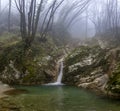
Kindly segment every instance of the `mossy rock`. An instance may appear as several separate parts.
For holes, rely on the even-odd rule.
[[[107,72],[109,68],[108,57],[106,57],[107,50],[99,48],[101,47],[97,45],[98,46],[81,46],[72,51],[66,58],[65,61],[64,75],[63,80],[65,83],[75,85],[79,82],[80,78],[90,76],[90,74],[96,70],[98,68],[99,68],[104,72],[102,73],[106,73]],[[89,60],[90,57],[91,60],[89,61],[92,63],[88,64],[84,62],[88,60]],[[70,68],[72,69],[70,72]]]
[[[12,101],[12,102],[7,98],[3,98],[5,99],[0,99],[0,111],[21,111],[21,108],[17,106],[15,102]]]
[[[120,65],[119,63],[116,69],[115,68],[112,74],[108,83],[108,85],[107,90],[112,92],[113,93],[118,93],[119,95],[120,91]]]
[[[57,53],[53,53],[53,52],[58,51],[59,54],[59,50],[57,48],[53,48],[56,47],[53,42],[54,41],[46,41],[45,43],[41,43],[36,39],[33,43],[31,47],[27,49],[25,49],[25,44],[22,42],[21,41],[13,45],[6,47],[0,55],[0,74],[1,74],[0,78],[3,82],[11,84],[38,84],[47,83],[53,81],[54,81],[54,75],[50,74],[48,74],[46,70],[50,70],[55,72],[56,69],[54,68],[56,64],[57,59],[58,59]],[[47,55],[48,56],[52,57],[50,59],[46,59]],[[16,76],[19,76],[17,79]],[[20,74],[15,74],[18,73]]]

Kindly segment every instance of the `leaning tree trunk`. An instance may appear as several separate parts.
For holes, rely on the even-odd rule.
[[[9,8],[8,21],[8,32],[10,32],[11,22],[11,10],[12,0],[9,0]]]

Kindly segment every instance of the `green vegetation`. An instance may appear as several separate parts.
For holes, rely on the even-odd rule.
[[[27,49],[26,50],[25,45],[22,41],[18,40],[19,41],[15,42],[17,40],[14,40],[10,42],[10,45],[4,45],[2,48],[2,50],[0,56],[0,72],[1,76],[0,78],[3,82],[11,84],[15,83],[16,84],[40,84],[47,83],[54,80],[56,74],[52,73],[53,72],[57,73],[56,64],[57,59],[61,56],[62,52],[61,48],[57,48],[57,46],[55,45],[53,40],[48,37],[46,42],[42,43],[39,39],[40,38],[36,38],[32,45],[32,46]],[[4,43],[7,44],[6,41],[9,39],[3,39]],[[12,40],[12,36],[11,39]]]
[[[117,67],[113,72],[111,77],[110,78],[109,82],[108,83],[108,90],[112,92],[113,93],[118,93],[119,95],[120,91],[120,62]]]
[[[106,55],[107,50],[104,50],[102,49],[98,46],[94,46],[90,47],[86,46],[81,46],[77,48],[68,55],[65,61],[64,76],[64,80],[62,80],[66,83],[72,84],[73,85],[78,83],[80,78],[81,77],[85,77],[91,74],[93,71],[98,69],[99,67],[104,73],[108,71],[109,66]]]

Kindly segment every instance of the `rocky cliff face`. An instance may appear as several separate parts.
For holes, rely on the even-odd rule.
[[[76,86],[94,90],[95,91],[100,92],[106,94],[112,95],[116,95],[118,96],[120,89],[120,81],[119,83],[120,77],[119,67],[120,55],[120,50],[119,48],[115,49],[105,49],[101,48],[98,44],[98,46],[80,46],[71,52],[65,59],[64,75],[63,80],[64,83],[72,85],[76,85]]]
[[[55,81],[56,77],[58,73],[58,66],[57,62],[59,58],[62,54],[62,49],[57,47],[52,40],[48,40],[44,43],[42,43],[36,39],[31,47],[25,51],[24,50],[24,45],[23,43],[19,41],[9,46],[2,48],[3,49],[0,55],[0,80],[5,83],[12,84],[22,84],[27,85],[42,84],[51,82]]]

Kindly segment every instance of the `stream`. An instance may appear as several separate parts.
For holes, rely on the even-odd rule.
[[[109,99],[104,97],[101,97],[92,92],[75,87],[69,86],[64,85],[61,83],[63,74],[63,61],[61,61],[60,64],[60,70],[56,82],[47,84],[40,86],[17,86],[14,88],[20,90],[24,90],[27,92],[18,95],[14,95],[9,97],[10,101],[14,101],[16,105],[20,108],[20,111],[120,111],[120,101],[114,100]]]
[[[20,108],[21,110],[19,111],[120,111],[120,101],[110,99],[98,96],[93,93],[79,88],[68,86],[16,86],[17,89],[24,89],[28,91],[28,93],[17,95],[12,96],[9,98],[10,100],[15,102]]]

